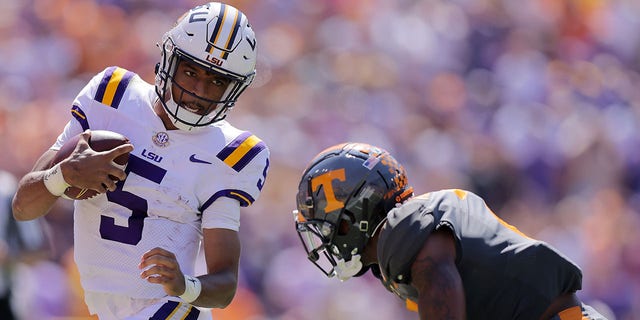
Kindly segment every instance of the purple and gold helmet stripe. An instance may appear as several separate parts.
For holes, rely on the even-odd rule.
[[[214,47],[221,32],[220,32],[222,25],[223,21],[225,20],[226,6],[225,4],[221,4],[220,7],[220,11],[218,14],[218,18],[215,25],[212,33],[209,40],[209,43],[206,50],[211,54],[213,51]]]
[[[89,126],[87,118],[85,113],[81,110],[79,106],[73,105],[71,109],[71,113],[74,118],[79,122],[83,129],[84,130],[90,129],[89,128]]]
[[[231,50],[236,37],[240,29],[240,24],[245,15],[233,7],[222,4],[220,6],[220,11],[218,14],[218,18],[210,38],[209,43],[206,49],[209,54],[213,54],[214,48],[221,49],[222,52],[219,58],[227,59],[230,50]],[[221,38],[221,35],[225,32],[227,32],[227,38]],[[217,45],[220,43],[224,43],[224,45]]]
[[[168,301],[158,309],[154,315],[148,319],[153,320],[177,319],[192,320],[197,320],[200,314],[200,310],[188,304],[184,304],[176,301]]]
[[[99,85],[95,95],[94,100],[117,109],[128,84],[135,74],[125,69],[118,67],[109,67],[105,72],[104,76]]]
[[[227,59],[229,54],[229,50],[231,50],[236,37],[240,29],[240,22],[242,21],[243,15],[242,13],[237,10],[235,10],[235,15],[233,24],[234,26],[232,30],[231,34],[228,38],[226,43],[224,47],[226,49],[221,56],[221,58],[226,60]]]
[[[242,170],[256,155],[266,148],[265,143],[257,137],[249,132],[244,132],[224,147],[217,155],[217,157],[238,172]]]
[[[200,212],[204,212],[211,204],[221,197],[225,197],[237,200],[239,201],[241,207],[247,207],[251,205],[255,200],[251,195],[244,191],[236,189],[226,189],[217,192],[213,195],[206,201],[203,204],[200,208]]]

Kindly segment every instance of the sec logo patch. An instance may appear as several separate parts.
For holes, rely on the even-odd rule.
[[[152,138],[153,143],[154,141],[154,144],[160,147],[165,147],[169,145],[169,135],[165,132],[156,132]]]

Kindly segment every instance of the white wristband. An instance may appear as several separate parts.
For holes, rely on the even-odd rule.
[[[71,186],[64,179],[63,174],[60,168],[60,164],[58,163],[51,168],[46,171],[43,181],[45,186],[51,194],[55,196],[59,196],[63,195],[67,188]]]
[[[201,283],[199,279],[188,275],[184,275],[185,281],[185,292],[181,295],[179,297],[188,303],[195,301],[199,296],[201,292]]]

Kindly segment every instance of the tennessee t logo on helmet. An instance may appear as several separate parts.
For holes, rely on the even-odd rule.
[[[324,150],[313,159],[303,174],[298,190],[297,199],[297,208],[295,212],[296,228],[310,260],[328,276],[336,276],[342,280],[365,273],[369,266],[364,266],[358,262],[364,248],[376,229],[384,220],[388,210],[412,195],[412,188],[408,186],[405,170],[387,151],[364,143],[346,143],[333,146]],[[327,259],[321,260],[322,255]]]
[[[332,183],[334,180],[345,181],[345,168],[340,168],[342,169],[333,170],[314,177],[311,180],[311,188],[314,193],[321,191],[324,193],[326,201],[326,205],[324,209],[325,212],[329,212],[340,209],[344,207],[344,203],[336,198],[334,190]]]

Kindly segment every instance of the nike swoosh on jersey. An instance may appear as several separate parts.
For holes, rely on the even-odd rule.
[[[196,158],[196,155],[194,154],[192,154],[189,159],[192,162],[197,163],[212,164],[212,163],[207,161]]]

